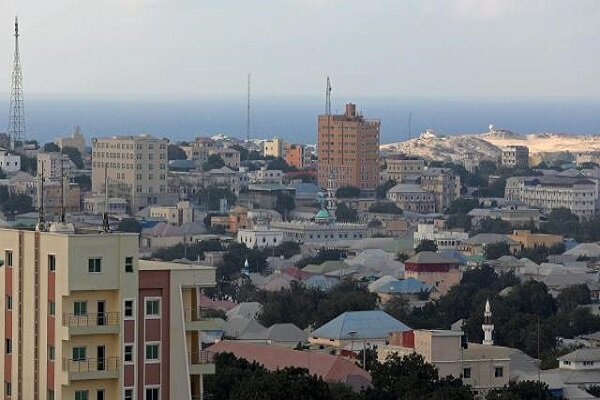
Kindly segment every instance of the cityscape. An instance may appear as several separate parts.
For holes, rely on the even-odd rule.
[[[385,120],[359,98],[345,97],[343,84],[337,85],[334,71],[318,76],[319,111],[310,117],[310,139],[289,132],[265,133],[255,125],[255,74],[244,74],[243,108],[229,113],[244,126],[236,132],[221,131],[169,136],[142,129],[117,134],[89,134],[102,129],[76,120],[53,139],[28,129],[28,64],[22,56],[30,42],[27,15],[12,16],[7,128],[0,126],[0,277],[1,399],[64,400],[225,400],[286,399],[382,400],[453,399],[460,400],[591,399],[600,398],[600,136],[577,131],[514,132],[511,127],[490,124],[479,133],[444,133],[415,123],[413,110],[406,114],[406,126],[390,140],[382,138]],[[487,23],[492,16],[468,2],[459,2],[470,19],[474,9]],[[480,0],[500,16],[510,12],[494,1]],[[317,1],[309,7],[333,7],[328,1]],[[273,112],[273,120],[286,118]]]

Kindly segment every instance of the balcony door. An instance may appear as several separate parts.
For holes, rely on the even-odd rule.
[[[97,324],[98,326],[102,326],[106,324],[106,313],[105,306],[106,308],[105,301],[101,300],[97,302]]]
[[[105,346],[98,346],[97,349],[97,370],[100,371],[104,371],[106,368],[106,355]]]

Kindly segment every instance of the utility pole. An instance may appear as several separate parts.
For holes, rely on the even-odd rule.
[[[9,136],[10,146],[13,150],[21,143],[25,135],[25,127],[24,108],[22,78],[22,71],[20,59],[18,20],[15,16],[15,31],[14,35],[15,39],[15,45],[14,60],[11,83],[11,90],[8,128],[7,132]]]
[[[408,118],[408,138],[409,140],[412,139],[412,113],[410,110]]]

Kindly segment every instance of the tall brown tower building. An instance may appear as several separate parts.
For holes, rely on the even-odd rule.
[[[345,115],[319,115],[318,120],[318,182],[321,187],[329,189],[332,184],[335,189],[344,186],[353,186],[363,189],[374,189],[379,183],[379,140],[380,120],[368,119],[356,113],[356,104],[347,103]]]

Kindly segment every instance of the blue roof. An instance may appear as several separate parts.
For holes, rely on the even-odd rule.
[[[304,280],[304,285],[308,288],[316,288],[322,290],[328,290],[335,286],[339,281],[337,278],[333,278],[322,275],[314,275]]]
[[[394,280],[389,282],[385,285],[377,289],[377,293],[386,293],[409,294],[413,294],[423,292],[428,292],[431,290],[431,286],[426,284],[425,283],[414,278],[407,278],[409,279],[398,280]]]
[[[456,260],[461,264],[465,264],[467,260],[463,253],[455,249],[442,249],[444,250],[439,250],[438,249],[437,254],[445,258],[451,258]]]
[[[308,183],[298,182],[300,183],[295,183],[288,185],[291,187],[295,189],[297,194],[304,193],[309,193],[317,195],[316,194],[318,193],[319,189],[317,185],[313,183]]]
[[[379,310],[361,311],[345,312],[322,326],[311,333],[311,337],[325,338],[341,340],[376,339],[384,339],[388,337],[389,333],[394,332],[412,330],[408,326],[392,317],[383,311]]]

